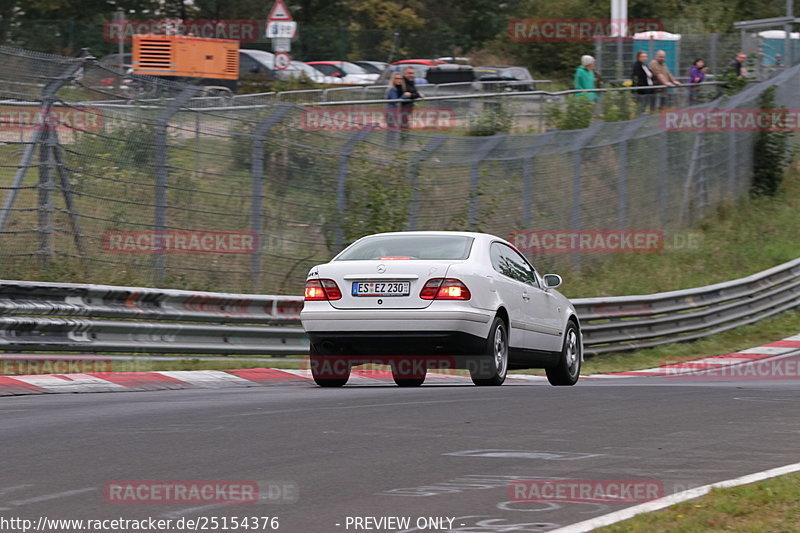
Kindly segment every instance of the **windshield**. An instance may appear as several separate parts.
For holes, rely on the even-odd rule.
[[[422,260],[462,260],[468,258],[474,238],[458,235],[377,235],[360,240],[346,249],[334,260],[338,261],[359,260],[401,259]]]
[[[256,50],[248,50],[246,55],[257,62],[271,70],[274,69],[274,55],[270,53],[262,51]]]
[[[352,63],[343,62],[336,65],[348,75],[362,75],[368,73],[364,69]]]

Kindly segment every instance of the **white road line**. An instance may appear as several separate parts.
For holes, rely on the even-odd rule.
[[[17,500],[8,502],[10,505],[19,506],[46,501],[68,497],[77,494],[79,494],[97,490],[93,487],[87,487],[89,488],[78,489],[67,491],[20,500]]]
[[[608,514],[551,531],[550,533],[585,533],[597,528],[607,526],[633,517],[637,515],[662,509],[672,505],[700,497],[710,492],[712,488],[728,488],[752,483],[795,472],[800,472],[800,462],[759,472],[728,480],[694,488]]]

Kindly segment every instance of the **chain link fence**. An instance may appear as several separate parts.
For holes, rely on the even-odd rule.
[[[513,238],[540,269],[587,269],[611,253],[608,249],[547,252],[527,245],[535,232],[657,232],[666,236],[691,226],[719,204],[742,196],[750,187],[755,133],[744,131],[712,133],[668,131],[658,115],[645,114],[631,121],[595,124],[584,130],[478,136],[381,129],[373,123],[336,125],[320,122],[319,109],[283,101],[229,104],[222,99],[199,99],[201,88],[139,77],[151,99],[137,104],[97,103],[125,98],[122,73],[97,64],[92,58],[65,58],[0,47],[0,108],[3,116],[0,143],[0,277],[277,294],[300,293],[308,267],[326,260],[356,237],[379,231],[441,229],[482,231]],[[791,107],[800,93],[800,70],[796,67],[731,97],[708,104],[717,107],[755,107],[762,90],[777,84],[777,102]],[[372,109],[388,114],[386,103],[376,103]]]

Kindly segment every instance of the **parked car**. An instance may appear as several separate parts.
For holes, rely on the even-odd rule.
[[[239,79],[255,76],[264,77],[269,80],[274,80],[279,79],[275,66],[273,53],[261,50],[253,49],[239,49]]]
[[[321,71],[303,62],[293,60],[287,69],[283,70],[277,70],[276,75],[281,79],[299,78],[304,76],[316,83],[325,84],[338,84],[342,83],[341,79],[336,77],[324,75]]]
[[[414,69],[415,73],[415,81],[416,85],[423,85],[429,83],[426,78],[428,72],[431,67],[445,64],[445,62],[434,60],[402,60],[390,64],[381,74],[374,84],[387,85],[392,73],[404,71],[406,67],[410,67]]]
[[[351,62],[362,68],[368,73],[371,74],[379,75],[388,67],[388,63],[377,61],[354,61]]]
[[[375,234],[355,241],[327,263],[315,266],[308,273],[301,322],[309,337],[312,376],[317,384],[325,387],[342,386],[348,381],[352,365],[388,360],[396,384],[403,386],[421,385],[428,368],[451,364],[456,368],[468,368],[475,385],[502,385],[509,368],[544,368],[552,385],[573,385],[578,381],[583,354],[579,320],[572,304],[555,289],[563,282],[557,274],[541,275],[511,243],[490,234],[462,232],[426,231]]]
[[[344,61],[310,61],[306,63],[315,68],[327,76],[336,77],[346,84],[373,84],[379,75],[368,73],[361,67],[352,63]]]
[[[114,54],[109,54],[102,57],[98,60],[98,63],[106,67],[115,68],[119,68],[121,67],[125,70],[132,68],[132,53],[126,53],[120,54],[115,52]]]
[[[494,88],[521,91],[530,91],[535,90],[535,85],[533,82],[533,78],[527,68],[515,66],[479,66],[474,68],[476,76],[476,80],[480,82],[483,89],[496,90]],[[502,82],[495,85],[488,82]]]

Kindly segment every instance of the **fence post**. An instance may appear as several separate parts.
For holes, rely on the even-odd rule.
[[[534,160],[540,149],[549,143],[554,136],[553,132],[548,132],[537,136],[524,156],[523,160],[522,171],[523,191],[522,200],[523,222],[526,229],[531,229],[532,221],[533,187],[534,165]]]
[[[336,254],[344,248],[345,237],[343,224],[346,216],[347,206],[347,178],[349,166],[349,159],[356,146],[373,130],[372,124],[355,132],[340,151],[338,173],[336,199],[338,218],[334,234],[334,244]]]
[[[53,209],[52,192],[55,187],[51,176],[55,166],[52,151],[52,127],[49,123],[49,117],[44,115],[41,127],[43,131],[40,146],[40,157],[38,193],[38,211],[37,215],[39,243],[38,253],[43,264],[49,264],[53,258],[53,226],[52,215]]]
[[[668,133],[662,129],[658,139],[659,166],[658,171],[658,193],[659,215],[659,220],[662,230],[666,228],[667,220],[667,209],[668,205],[667,190],[667,184],[669,165],[668,148],[669,150],[668,137]]]
[[[408,231],[413,231],[417,229],[417,219],[419,211],[419,192],[418,188],[419,168],[420,164],[434,153],[446,140],[447,136],[437,136],[429,142],[418,152],[414,156],[410,161],[408,165],[408,171],[411,188],[411,198],[407,228]]]
[[[154,266],[154,283],[162,283],[164,279],[166,266],[166,257],[164,248],[163,237],[167,229],[168,193],[168,139],[167,130],[170,119],[200,91],[200,86],[187,86],[176,98],[169,100],[167,105],[162,109],[155,121],[154,144],[155,192],[154,229],[155,233],[156,251]]]
[[[582,173],[583,151],[585,147],[598,131],[604,126],[605,122],[596,122],[588,128],[577,135],[571,149],[573,153],[573,188],[571,222],[571,229],[576,232],[582,231],[582,211],[581,207],[582,195]],[[579,270],[581,261],[580,252],[573,252],[572,253],[573,266]]]
[[[628,153],[628,140],[634,135],[647,119],[647,116],[642,115],[628,124],[621,133],[620,137],[618,158],[620,162],[618,181],[618,225],[619,229],[624,229],[627,225],[628,203],[627,187]]]
[[[266,134],[283,119],[293,106],[288,104],[281,104],[274,111],[256,126],[252,138],[251,174],[252,180],[251,224],[251,230],[257,235],[257,246],[251,257],[251,270],[253,281],[253,287],[256,291],[260,287],[262,270],[261,266],[262,252],[264,245],[264,234],[262,216],[264,193],[263,194],[265,176],[264,169],[264,145]]]
[[[479,198],[478,189],[480,181],[480,164],[497,145],[506,138],[507,134],[497,134],[488,138],[475,153],[470,170],[469,199],[469,207],[467,221],[467,226],[470,231],[477,231],[477,224],[479,205]]]
[[[728,186],[731,199],[734,200],[738,197],[739,192],[737,187],[738,183],[737,174],[738,169],[737,160],[737,141],[736,137],[737,133],[733,130],[728,133],[728,166],[727,170],[728,174]]]
[[[39,114],[40,123],[36,127],[34,134],[23,155],[0,213],[0,231],[3,230],[10,214],[23,181],[27,170],[30,166],[36,149],[43,141],[48,126],[46,120],[50,115],[57,91],[68,82],[74,79],[77,74],[83,67],[86,61],[92,58],[87,49],[83,49],[80,57],[68,66],[62,76],[50,80],[42,90],[42,102]]]

